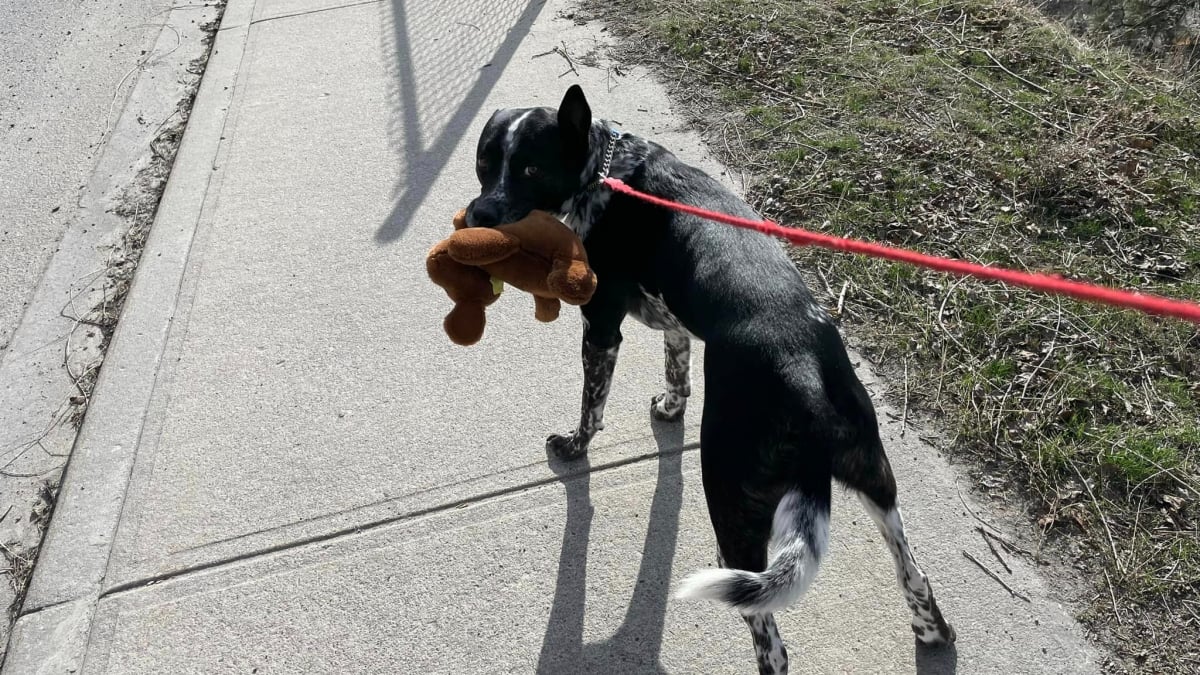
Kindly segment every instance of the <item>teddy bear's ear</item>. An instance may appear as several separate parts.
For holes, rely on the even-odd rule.
[[[582,159],[586,158],[589,144],[592,114],[588,103],[581,87],[577,84],[571,86],[566,92],[558,110],[557,119],[561,135],[568,154]]]

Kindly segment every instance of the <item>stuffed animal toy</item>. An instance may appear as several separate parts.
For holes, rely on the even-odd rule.
[[[491,228],[466,228],[466,210],[460,210],[453,218],[455,233],[432,248],[427,257],[427,273],[433,282],[444,289],[455,305],[443,322],[444,330],[454,343],[466,346],[478,342],[483,333],[486,319],[484,309],[497,299],[505,282],[534,296],[536,319],[545,322],[556,320],[560,311],[560,301],[580,306],[589,301],[596,287],[596,276],[588,265],[587,255],[578,236],[548,212],[535,211],[520,221]]]

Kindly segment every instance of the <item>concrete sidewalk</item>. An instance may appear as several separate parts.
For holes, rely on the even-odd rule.
[[[575,53],[604,45],[602,27],[559,17],[570,5],[558,0],[422,1],[232,0],[135,285],[75,451],[4,673],[83,672],[744,673],[754,670],[750,636],[734,612],[669,597],[682,575],[714,562],[714,544],[699,483],[695,412],[684,425],[651,425],[648,399],[662,387],[661,337],[629,322],[606,422],[587,463],[547,464],[542,440],[575,424],[581,380],[576,311],[547,326],[533,321],[531,300],[512,291],[492,307],[485,341],[469,349],[454,348],[440,331],[448,300],[425,279],[423,255],[450,228],[449,216],[477,191],[472,166],[477,133],[494,107],[557,103],[569,82],[582,82],[596,111],[718,172],[672,112],[663,90],[646,74],[580,66],[576,76],[557,55],[537,56],[565,42]],[[955,473],[937,453],[881,415],[914,546],[959,637],[957,650],[915,650],[888,553],[856,501],[837,499],[829,557],[808,599],[779,620],[797,673],[1094,672],[1095,655],[1034,569],[1017,559],[1008,582],[1033,600],[1017,600],[962,556],[963,549],[992,562],[955,490]]]

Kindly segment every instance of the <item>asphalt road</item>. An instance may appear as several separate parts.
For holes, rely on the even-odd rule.
[[[78,199],[107,136],[136,77],[134,71],[152,46],[161,28],[155,18],[171,6],[170,0],[41,0],[0,3],[0,358],[5,353],[13,333],[53,251],[68,227],[87,227],[89,223],[76,221]]]

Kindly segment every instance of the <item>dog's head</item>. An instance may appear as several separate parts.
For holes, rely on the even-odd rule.
[[[581,88],[574,84],[566,93],[557,111],[546,107],[497,110],[485,125],[478,144],[476,159],[476,172],[481,185],[481,194],[467,206],[467,224],[473,227],[490,227],[519,220],[535,209],[556,213],[564,210],[564,205],[586,188],[589,177],[585,175],[591,152],[591,111]]]

